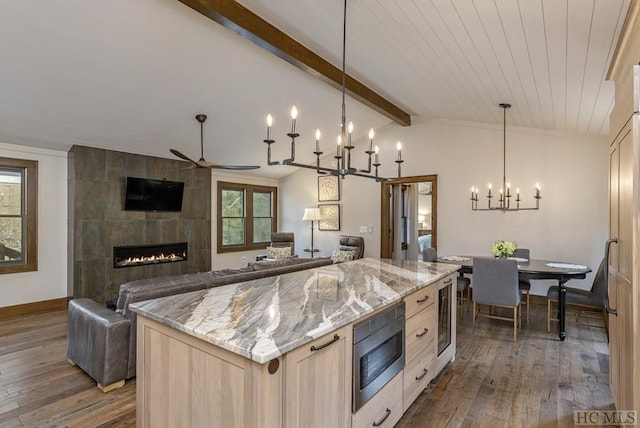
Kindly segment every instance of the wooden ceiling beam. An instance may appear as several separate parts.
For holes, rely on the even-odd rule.
[[[181,2],[259,46],[315,77],[319,78],[337,89],[342,89],[342,70],[327,61],[235,1],[225,0],[178,0]],[[347,74],[345,85],[347,93],[352,97],[403,126],[411,126],[411,120],[410,115],[388,100]]]

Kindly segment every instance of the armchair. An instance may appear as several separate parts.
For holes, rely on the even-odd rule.
[[[343,251],[352,251],[354,254],[353,259],[361,259],[364,255],[364,241],[363,237],[357,236],[343,235],[339,235],[339,249]]]
[[[276,248],[291,248],[291,257],[298,257],[295,254],[295,250],[294,233],[290,232],[272,232],[270,238],[271,240],[269,246]],[[256,257],[256,261],[260,261],[268,258],[268,254],[261,254]]]

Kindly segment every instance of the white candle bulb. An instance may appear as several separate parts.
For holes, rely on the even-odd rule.
[[[492,184],[490,183],[488,183],[488,189],[492,190],[490,189],[492,189]]]
[[[296,106],[294,105],[291,110],[292,125],[291,128],[291,134],[295,134],[296,120],[298,112]]]
[[[266,140],[270,140],[271,138],[271,127],[273,123],[273,119],[271,115],[272,114],[268,114],[266,118],[267,126],[267,135]]]
[[[354,126],[352,122],[349,122],[348,127],[348,133],[351,134],[353,132]]]
[[[371,141],[373,139],[375,134],[374,135],[374,131],[372,127],[369,131],[368,136]]]
[[[510,184],[508,181],[506,184],[506,188],[509,189],[510,188]]]
[[[319,140],[321,136],[321,133],[319,129],[317,129],[315,133],[315,136],[316,140]]]
[[[319,140],[321,136],[320,130],[318,128],[315,133],[316,144],[315,146],[316,152],[320,152],[319,147]]]

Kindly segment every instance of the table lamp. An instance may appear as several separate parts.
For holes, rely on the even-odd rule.
[[[314,221],[318,221],[322,219],[321,213],[319,208],[305,208],[304,215],[302,219],[304,221],[311,221],[311,247],[303,251],[311,253],[311,258],[313,258],[313,254],[318,251],[320,251],[314,248],[313,240],[314,226]]]

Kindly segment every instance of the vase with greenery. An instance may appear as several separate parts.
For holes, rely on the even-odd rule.
[[[512,255],[515,251],[517,247],[516,243],[511,241],[498,240],[493,243],[492,250],[493,255],[498,258],[506,258]]]

